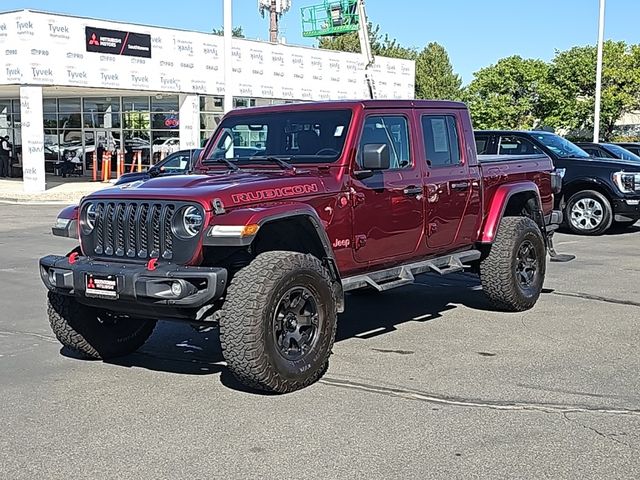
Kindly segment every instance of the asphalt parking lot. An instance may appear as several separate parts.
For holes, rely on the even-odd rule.
[[[149,342],[137,353],[113,363],[83,361],[66,356],[47,325],[44,290],[37,271],[37,258],[48,253],[66,253],[73,243],[48,233],[59,207],[0,205],[0,473],[0,479],[137,478],[327,478],[466,478],[640,478],[640,227],[595,238],[558,235],[557,250],[579,256],[572,264],[549,264],[545,292],[534,309],[518,315],[491,312],[477,282],[471,275],[424,276],[417,285],[379,295],[348,298],[347,312],[340,317],[338,337],[327,375],[309,389],[283,396],[266,396],[244,391],[226,371],[215,333],[197,333],[189,327],[161,322]]]

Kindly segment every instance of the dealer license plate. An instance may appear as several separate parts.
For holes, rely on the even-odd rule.
[[[104,275],[86,274],[85,293],[87,297],[95,297],[107,299],[117,299],[118,297],[117,277],[113,275]]]

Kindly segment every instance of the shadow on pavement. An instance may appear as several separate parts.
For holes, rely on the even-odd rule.
[[[621,226],[615,224],[611,226],[609,230],[602,234],[603,237],[611,236],[632,235],[640,232],[640,223],[636,223],[635,225],[631,226]],[[565,228],[563,228],[558,231],[561,233],[571,237],[580,238],[585,236],[576,234]]]
[[[398,326],[410,322],[428,322],[443,318],[447,312],[462,305],[470,309],[488,311],[493,310],[483,293],[477,276],[470,274],[456,274],[443,277],[429,274],[418,277],[416,284],[387,292],[359,292],[346,295],[346,312],[339,316],[336,343],[356,337],[365,340],[395,331]],[[245,392],[259,393],[240,384],[226,368],[222,354],[217,329],[206,332],[197,332],[188,325],[160,320],[152,336],[138,352],[105,363],[125,367],[136,367],[156,371],[185,375],[203,375],[220,374],[222,384],[229,388]],[[71,352],[64,349],[60,352],[67,357],[78,358]],[[552,293],[551,289],[542,293]]]

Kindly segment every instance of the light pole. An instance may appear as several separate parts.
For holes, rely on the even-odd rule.
[[[596,84],[595,97],[594,129],[593,138],[594,143],[599,143],[600,129],[601,92],[602,86],[602,74],[603,54],[604,32],[605,10],[605,4],[606,0],[599,0],[600,7],[599,12],[599,25],[598,36],[597,59]]]
[[[232,84],[231,86],[232,68],[232,0],[223,0],[223,36],[224,46],[223,50],[224,70],[224,77],[225,93],[223,103],[224,112],[226,113],[233,109]]]

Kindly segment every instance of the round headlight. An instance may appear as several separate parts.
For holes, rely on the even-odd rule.
[[[82,220],[82,227],[86,233],[90,233],[95,227],[96,220],[97,214],[96,210],[97,210],[96,204],[90,202],[84,209]]]
[[[182,225],[184,234],[188,237],[193,237],[197,235],[201,231],[204,221],[203,215],[197,207],[191,206],[184,209],[182,217]]]

